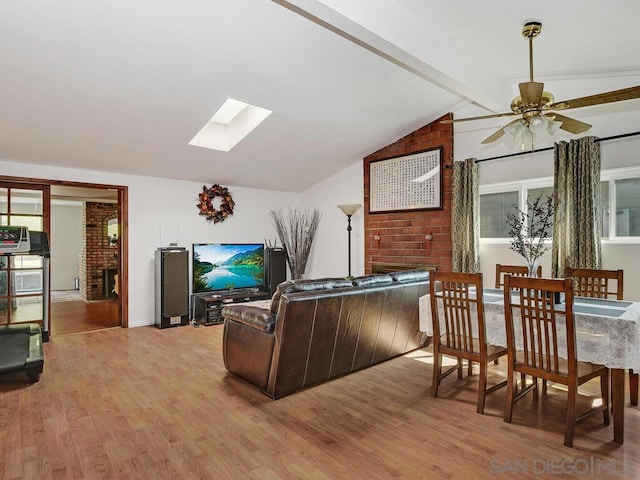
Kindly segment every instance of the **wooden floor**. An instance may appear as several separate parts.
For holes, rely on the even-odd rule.
[[[83,300],[75,301],[68,301],[51,303],[51,316],[50,331],[52,336],[56,336],[101,329],[115,327],[121,325],[118,307],[119,303],[117,299],[115,299],[88,302]]]
[[[221,356],[222,326],[198,327],[187,326],[161,330],[154,327],[112,329],[56,337],[45,345],[45,370],[39,382],[29,386],[21,376],[0,376],[0,479],[341,479],[630,478],[640,478],[640,410],[627,405],[625,445],[613,444],[612,426],[603,427],[601,417],[588,419],[577,427],[574,449],[563,446],[565,393],[553,387],[537,404],[527,397],[516,405],[513,424],[503,422],[504,389],[488,397],[485,415],[475,414],[477,375],[459,380],[449,377],[443,382],[440,399],[430,397],[431,369],[429,349],[422,350],[275,401],[225,372]],[[491,381],[503,378],[503,366],[491,367]]]

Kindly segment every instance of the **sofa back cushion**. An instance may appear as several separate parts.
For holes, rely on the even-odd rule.
[[[409,282],[424,281],[429,279],[429,271],[418,269],[410,270],[393,272],[389,274],[392,277],[393,281],[402,282]]]
[[[324,279],[304,280],[295,281],[294,284],[286,289],[286,293],[293,292],[325,290],[340,288],[353,287],[351,280],[340,278],[322,278]]]
[[[290,280],[280,283],[276,289],[272,298],[270,309],[274,316],[277,312],[281,296],[285,293],[310,291],[327,290],[338,288],[353,287],[352,281],[339,278],[325,278],[323,279],[295,280]]]
[[[374,275],[369,275],[357,277],[353,278],[352,282],[354,286],[364,287],[371,286],[378,286],[392,284],[393,280],[391,276],[384,274],[372,274]]]
[[[289,286],[293,285],[294,281],[292,280],[287,280],[287,281],[280,283],[277,287],[272,297],[270,309],[271,313],[275,315],[277,312],[280,298],[284,292]]]

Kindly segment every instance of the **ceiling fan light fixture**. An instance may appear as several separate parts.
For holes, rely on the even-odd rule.
[[[518,120],[518,122],[510,124],[504,128],[505,133],[511,135],[513,139],[515,139],[519,138],[522,133],[524,126],[522,122]]]
[[[529,122],[529,128],[533,134],[538,134],[543,132],[547,129],[548,123],[548,119],[543,116],[537,116],[532,118]]]
[[[548,119],[547,131],[552,137],[559,130],[562,125],[562,122]]]

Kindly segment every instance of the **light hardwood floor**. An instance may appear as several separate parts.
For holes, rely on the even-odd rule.
[[[120,326],[119,303],[116,299],[105,300],[88,302],[83,300],[59,302],[51,303],[51,320],[50,331],[53,337],[57,336]]]
[[[281,399],[273,401],[225,371],[221,354],[222,326],[198,327],[188,326],[162,330],[151,327],[105,330],[56,337],[45,345],[45,369],[40,381],[30,386],[18,375],[0,377],[0,479],[334,479],[635,478],[640,476],[640,410],[627,404],[625,445],[613,444],[612,426],[604,427],[600,417],[591,417],[577,427],[574,449],[563,447],[565,393],[550,387],[548,395],[535,403],[529,397],[517,403],[512,424],[503,423],[504,389],[488,396],[485,416],[475,413],[477,375],[459,380],[450,376],[443,383],[439,399],[430,397],[431,369],[429,348],[413,353]],[[504,377],[503,363],[491,367],[490,382]]]

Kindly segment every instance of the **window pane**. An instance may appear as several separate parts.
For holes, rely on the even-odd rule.
[[[630,179],[615,180],[616,192],[616,236],[640,236],[640,195],[637,193],[640,188],[640,178],[630,178]]]
[[[504,192],[492,194],[485,194],[480,196],[480,236],[484,238],[509,238],[509,227],[506,221],[506,212],[517,213],[518,198],[519,196],[517,191],[513,192]]]
[[[544,202],[547,197],[553,193],[553,187],[544,187],[542,188],[535,188],[527,190],[527,201],[532,204],[536,199],[541,197]]]
[[[11,269],[39,269],[43,268],[43,258],[37,255],[13,255],[10,257],[11,263]]]
[[[38,293],[42,293],[43,281],[42,283],[43,272],[40,270],[33,270],[19,271],[20,270],[12,272],[12,295],[24,295]]]
[[[6,214],[8,212],[7,193],[7,188],[0,188],[0,213]]]
[[[12,189],[11,192],[11,214],[28,214],[43,215],[43,195],[42,191],[38,190]]]
[[[28,227],[30,231],[43,231],[43,217],[35,216],[27,216],[11,215],[11,225],[16,226],[24,226]]]
[[[11,304],[11,322],[13,323],[39,321],[43,319],[43,296],[30,296],[28,297],[15,297],[10,300]]]
[[[609,203],[609,183],[609,181],[601,182],[601,199],[602,221],[602,237],[609,237],[609,217],[610,219],[609,210],[610,210]]]
[[[527,203],[532,204],[539,198],[541,198],[541,204],[544,204],[549,196],[553,194],[553,187],[548,187],[527,189]],[[549,238],[553,238],[553,224],[549,231]]]

